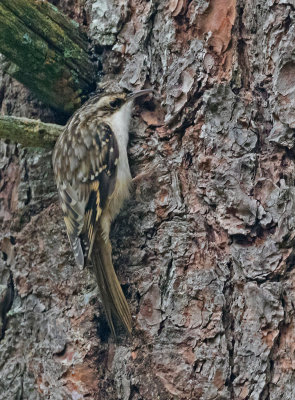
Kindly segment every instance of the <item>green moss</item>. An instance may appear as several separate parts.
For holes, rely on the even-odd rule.
[[[96,75],[93,65],[87,52],[87,38],[78,30],[77,25],[63,15],[54,7],[45,2],[29,2],[25,0],[1,0],[0,7],[0,50],[13,64],[7,69],[8,73],[28,87],[44,102],[62,111],[70,114],[81,104],[80,93],[87,93],[91,88]]]
[[[59,11],[57,7],[50,3],[48,3],[49,7],[53,8],[51,9],[53,10],[58,13],[59,13]]]
[[[8,116],[0,117],[0,138],[8,139],[13,142],[21,143],[25,147],[31,147],[52,148],[56,140],[60,134],[63,128],[62,126],[51,124],[46,124],[39,121],[24,118],[20,118]]]

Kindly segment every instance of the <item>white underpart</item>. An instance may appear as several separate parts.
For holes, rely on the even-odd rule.
[[[108,237],[111,222],[119,212],[125,199],[129,198],[129,190],[132,179],[127,154],[127,148],[129,136],[129,127],[132,110],[132,103],[131,101],[126,104],[110,118],[108,122],[110,125],[116,137],[119,150],[119,158],[117,166],[117,175],[115,188],[108,208],[103,214],[101,218],[101,223],[105,236]]]

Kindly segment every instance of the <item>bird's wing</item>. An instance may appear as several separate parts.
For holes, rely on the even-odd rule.
[[[53,161],[55,176],[67,231],[76,260],[79,265],[84,265],[84,258],[90,255],[95,235],[95,226],[100,216],[108,198],[114,190],[116,179],[116,167],[119,156],[118,145],[114,134],[108,124],[102,122],[97,124],[71,124],[66,127],[54,150]]]

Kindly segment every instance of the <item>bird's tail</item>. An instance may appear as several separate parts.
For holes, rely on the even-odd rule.
[[[131,332],[131,316],[129,308],[121,287],[115,272],[112,261],[112,251],[111,244],[109,239],[105,240],[99,233],[96,236],[94,245],[91,254],[91,258],[102,300],[109,326],[114,336],[116,336],[114,324],[114,317],[118,319],[124,326],[129,333]]]

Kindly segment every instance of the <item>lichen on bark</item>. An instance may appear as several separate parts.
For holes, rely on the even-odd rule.
[[[63,128],[62,126],[54,124],[45,124],[40,121],[26,118],[21,118],[8,116],[0,117],[0,138],[8,140],[11,142],[15,142],[20,144],[25,147],[38,147],[53,148],[54,144],[61,133]]]
[[[88,54],[87,39],[83,32],[78,30],[77,24],[68,19],[46,1],[42,2],[31,0],[2,0],[0,7],[0,50],[9,60],[5,67],[5,71],[31,89],[43,101],[68,115],[81,105],[81,99],[93,89],[96,76],[96,69]]]

